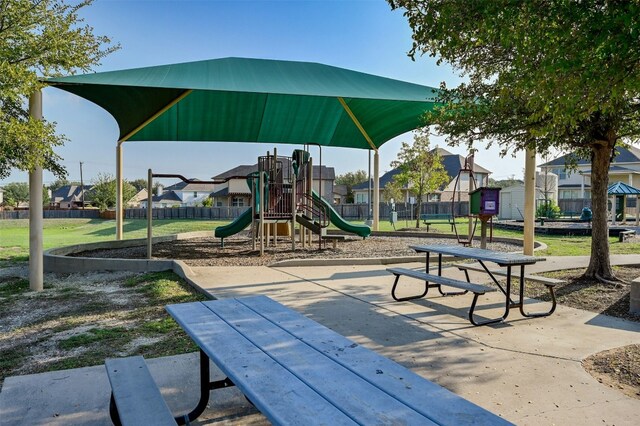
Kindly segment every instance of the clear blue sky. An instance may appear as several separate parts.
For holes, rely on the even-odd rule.
[[[231,1],[147,0],[98,0],[91,6],[80,12],[86,22],[94,28],[96,34],[107,35],[123,47],[108,57],[94,71],[105,71],[234,56],[316,62],[435,87],[445,80],[449,86],[459,84],[461,78],[447,66],[436,66],[434,58],[422,57],[413,62],[405,53],[411,48],[411,32],[405,19],[399,11],[391,11],[385,0],[235,0]],[[101,108],[78,97],[53,88],[46,88],[43,93],[44,118],[58,123],[58,130],[71,140],[58,150],[72,180],[80,180],[79,162],[83,162],[84,181],[89,182],[99,173],[115,174],[115,148],[118,131],[115,121]],[[239,164],[252,164],[274,146],[265,144],[179,143],[124,143],[124,179],[146,178],[148,167],[159,173],[176,173],[195,178],[207,179]],[[499,159],[498,150],[481,148],[475,162],[493,171],[493,178],[522,177],[524,164],[523,157]],[[337,174],[367,168],[367,151],[333,148],[324,148],[322,163],[335,168]],[[391,169],[388,164],[396,158],[401,141],[412,141],[412,134],[406,134],[386,143],[380,150],[380,172]],[[465,148],[447,148],[443,138],[433,137],[432,145],[438,144],[453,152],[465,155]],[[27,180],[26,174],[15,172],[1,183]],[[278,148],[279,154],[288,155],[294,147],[281,144]],[[45,184],[55,179],[45,171]],[[317,149],[312,149],[312,155],[317,159]]]

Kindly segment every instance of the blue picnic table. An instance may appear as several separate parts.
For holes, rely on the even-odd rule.
[[[188,416],[189,420],[197,418],[206,407],[212,389],[235,385],[272,423],[280,425],[373,425],[377,424],[436,425],[497,425],[510,423],[496,415],[327,328],[265,296],[248,297],[170,305],[166,309],[200,348],[201,399],[198,405]],[[210,360],[228,377],[212,383],[209,376]]]

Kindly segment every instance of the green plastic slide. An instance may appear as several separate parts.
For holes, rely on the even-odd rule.
[[[215,238],[224,238],[235,234],[243,230],[251,224],[251,209],[248,209],[232,222],[230,224],[216,227],[215,230]]]
[[[347,221],[339,215],[329,202],[322,198],[314,191],[312,193],[314,201],[325,206],[330,214],[330,221],[336,226],[340,229],[347,232],[353,233],[360,236],[364,238],[368,237],[371,233],[371,229],[369,226],[362,224],[354,224]]]
[[[232,222],[230,224],[216,227],[214,234],[216,238],[224,238],[235,234],[243,230],[251,224],[251,209],[248,209]],[[251,188],[252,183],[255,187],[253,191],[256,197],[255,204],[255,211],[259,213],[260,205],[260,196],[258,189],[258,180],[254,178],[260,175],[258,172],[254,172],[247,175],[246,184]],[[265,172],[265,182],[268,176]]]

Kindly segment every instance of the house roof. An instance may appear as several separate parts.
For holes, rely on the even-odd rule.
[[[82,197],[82,189],[80,185],[65,185],[52,192],[51,197],[52,202],[64,202],[81,201]],[[90,191],[93,185],[84,185],[85,197],[85,201],[90,198]]]
[[[338,185],[338,184],[333,186],[333,193],[338,195],[345,196],[348,194],[347,185]]]
[[[169,191],[165,190],[160,196],[156,195],[152,195],[152,202],[157,203],[155,202],[168,201],[175,201],[180,202],[182,201],[178,195],[173,191]],[[148,201],[148,197],[146,198],[139,201]]]
[[[627,148],[616,147],[617,155],[612,161],[612,163],[627,163],[640,162],[640,148],[631,146]],[[576,159],[576,164],[590,164],[590,160],[588,159],[577,158],[574,153],[569,153],[546,163],[540,165],[540,167],[549,166],[565,166],[572,158]]]
[[[608,187],[608,195],[640,195],[640,189],[635,188],[622,182],[615,182]]]
[[[164,188],[165,191],[194,191],[194,192],[198,191],[211,192],[214,188],[215,184],[211,183],[183,182],[182,181]],[[191,180],[197,180],[196,178]]]
[[[244,177],[254,172],[258,171],[258,163],[251,165],[241,165],[233,168],[218,175],[213,177],[212,179],[217,180],[226,179],[234,177]],[[313,179],[320,179],[320,170],[322,167],[322,180],[335,180],[335,168],[322,165],[323,166],[313,165]]]
[[[640,174],[640,171],[632,169],[625,167],[615,165],[611,165],[609,169],[609,172],[629,173],[634,174]],[[592,172],[591,168],[587,170],[583,171],[580,172],[585,175],[590,175]]]
[[[567,183],[569,184],[560,184],[559,183],[558,188],[567,189],[579,189],[583,186],[580,184],[573,184]],[[585,189],[586,188],[590,188],[592,186],[588,184],[584,184]]]
[[[214,180],[227,179],[233,177],[244,177],[258,170],[257,164],[252,165],[240,165],[233,168],[211,178]]]
[[[388,184],[391,182],[394,176],[400,173],[400,169],[396,168],[389,171],[380,176],[379,183],[380,188],[384,188]],[[367,181],[365,181],[352,187],[353,190],[366,190],[370,187]],[[373,183],[372,181],[371,186],[373,190]]]

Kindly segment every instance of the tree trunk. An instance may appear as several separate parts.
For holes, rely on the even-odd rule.
[[[592,222],[592,234],[590,263],[585,273],[585,277],[608,280],[615,280],[610,260],[607,205],[608,199],[608,175],[614,141],[599,141],[592,145],[591,186],[591,206],[593,215]]]
[[[421,198],[418,198],[416,206],[416,228],[420,228],[420,214],[422,209],[421,208],[422,205]]]

